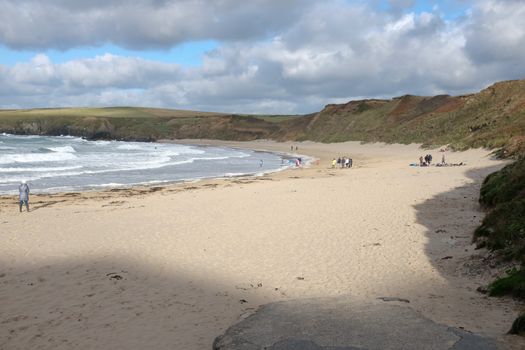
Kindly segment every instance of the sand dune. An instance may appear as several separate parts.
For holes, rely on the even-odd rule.
[[[408,167],[426,152],[415,146],[349,143],[323,144],[299,143],[297,153],[319,158],[310,168],[292,170],[256,178],[236,178],[162,187],[86,193],[32,196],[33,212],[19,214],[15,198],[1,198],[0,203],[0,344],[2,349],[209,349],[214,338],[241,317],[266,302],[296,298],[348,295],[357,303],[370,301],[382,296],[393,296],[410,300],[410,306],[435,321],[499,338],[507,331],[519,308],[510,300],[488,298],[474,290],[500,271],[487,269],[482,261],[483,253],[470,244],[471,234],[482,218],[477,203],[480,183],[487,174],[500,168],[505,163],[491,159],[483,149],[447,154],[447,161],[468,164],[460,167]],[[290,143],[261,142],[239,143],[212,141],[216,144],[284,152],[290,151]],[[355,166],[351,169],[330,169],[331,158],[345,155],[353,157]],[[434,160],[441,155],[434,150]]]

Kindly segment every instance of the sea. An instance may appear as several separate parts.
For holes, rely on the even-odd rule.
[[[222,147],[197,146],[172,143],[159,143],[108,141],[89,141],[83,138],[67,136],[41,136],[0,134],[0,194],[18,193],[18,184],[23,180],[27,181],[32,192],[41,192],[48,193],[130,187],[136,185],[155,185],[212,178],[218,178],[248,175],[260,175],[285,169],[294,165],[293,159],[283,154]]]

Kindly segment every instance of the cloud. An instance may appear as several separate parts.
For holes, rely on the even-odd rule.
[[[395,13],[400,13],[411,8],[415,5],[415,0],[388,0],[388,3],[391,11]]]
[[[140,105],[244,113],[307,113],[319,110],[326,104],[360,98],[381,98],[408,94],[431,95],[444,93],[457,94],[476,91],[497,80],[525,78],[525,25],[522,19],[525,13],[525,2],[510,0],[485,0],[477,2],[464,16],[451,20],[435,9],[427,12],[409,11],[410,1],[397,3],[403,11],[396,13],[374,9],[365,3],[336,0],[301,2],[302,7],[295,1],[255,1],[239,6],[228,0],[213,2],[142,0],[139,4],[160,18],[144,18],[145,24],[123,32],[119,40],[130,45],[149,46],[164,42],[160,33],[165,30],[166,43],[197,37],[207,38],[222,36],[232,41],[222,41],[218,48],[205,54],[199,67],[182,67],[176,64],[110,54],[58,63],[39,53],[32,60],[9,67],[0,65],[0,107]],[[80,2],[55,0],[48,3],[68,13],[98,13],[102,17],[125,10],[139,11],[126,1],[106,1]],[[159,29],[163,14],[155,6],[168,11],[170,7],[185,8],[186,17],[192,13],[189,8],[202,10],[203,14],[194,13],[194,23],[185,28],[186,18]],[[117,40],[114,32],[104,33],[94,21],[99,41]],[[203,19],[219,21],[229,28],[200,28]],[[255,20],[256,4],[261,5],[261,22],[273,16],[266,28]],[[76,29],[62,35],[80,35],[76,31],[93,41],[92,31]],[[133,23],[131,14],[124,20],[115,20],[115,26]],[[35,2],[25,1],[29,13],[33,13]],[[235,28],[240,31],[246,26],[245,33],[227,33]],[[51,42],[59,42],[56,37],[43,35]],[[73,37],[71,43],[84,42]],[[184,29],[188,34],[175,34]],[[150,28],[151,23],[157,23],[156,28]],[[248,17],[254,22],[248,25]]]
[[[492,63],[501,64],[505,62],[507,64],[517,64],[523,72],[524,65],[525,47],[525,3],[517,0],[497,1],[492,0],[484,2],[475,8],[470,15],[469,22],[465,30],[467,42],[466,43],[466,51],[472,61],[478,64],[488,64]]]
[[[210,39],[225,41],[239,41],[263,38],[284,28],[301,14],[303,8],[308,7],[312,0],[255,0],[247,1],[225,0],[139,0],[133,1],[115,0],[95,1],[73,0],[0,0],[0,43],[14,49],[58,49],[63,50],[81,46],[95,46],[109,43],[132,49],[169,48],[188,41]]]

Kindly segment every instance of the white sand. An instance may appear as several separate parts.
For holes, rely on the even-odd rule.
[[[253,311],[258,305],[273,301],[318,296],[350,295],[355,302],[374,302],[379,296],[393,296],[411,300],[409,306],[435,321],[496,337],[502,337],[518,313],[518,305],[509,300],[489,298],[475,291],[478,286],[487,283],[497,271],[483,269],[475,275],[477,267],[486,265],[469,256],[483,253],[470,244],[472,233],[482,218],[477,201],[482,178],[504,165],[501,161],[491,160],[483,150],[446,154],[449,162],[467,162],[467,167],[408,167],[426,152],[413,146],[350,143],[335,144],[298,143],[298,153],[320,157],[319,165],[258,178],[239,178],[148,189],[32,197],[33,212],[19,214],[15,198],[3,198],[0,204],[0,349],[210,349],[213,339],[242,316]],[[234,143],[212,142],[218,144],[288,152],[291,144],[270,142]],[[354,169],[330,169],[330,158],[347,155],[354,159]],[[434,161],[441,160],[441,153],[433,151]]]

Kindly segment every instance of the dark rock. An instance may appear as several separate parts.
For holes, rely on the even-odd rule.
[[[488,293],[488,289],[487,286],[480,286],[475,290],[478,291],[479,293],[486,294]]]

